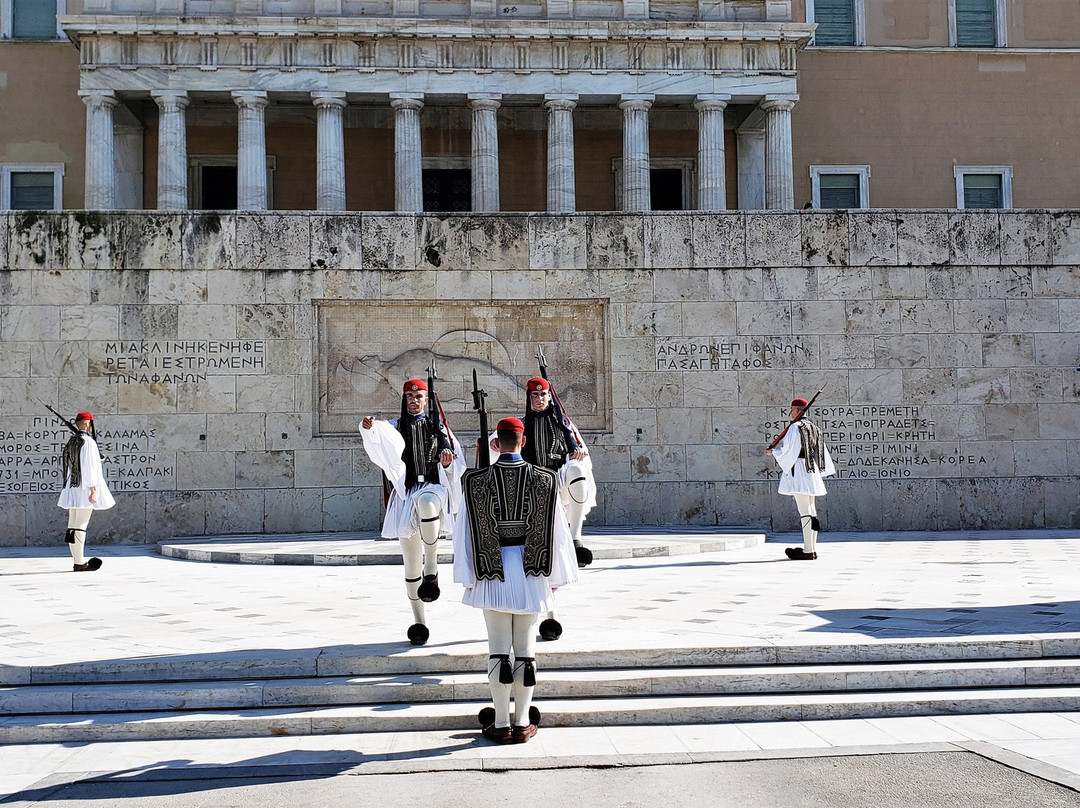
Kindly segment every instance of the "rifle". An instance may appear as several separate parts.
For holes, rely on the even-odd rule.
[[[827,383],[821,387],[799,412],[789,423],[779,435],[777,435],[767,448],[767,452],[773,450],[785,436],[789,428],[804,416],[811,406],[821,394],[827,385]]]
[[[580,446],[572,430],[568,425],[568,421],[560,399],[554,385],[550,385],[550,380],[547,373],[547,365],[542,346],[538,345],[536,354],[542,378],[549,381],[550,388],[556,416],[563,431],[567,444],[568,456],[578,450]]]
[[[485,400],[486,396],[486,391],[479,388],[476,368],[473,368],[473,394],[474,409],[478,411],[480,432],[477,447],[477,468],[485,468],[491,464],[490,446],[488,440],[489,430]]]
[[[447,435],[445,415],[435,389],[435,382],[437,378],[437,374],[434,355],[428,370],[428,416],[436,428],[439,451],[447,450],[454,451]]]
[[[37,399],[41,405],[45,407],[66,425],[73,434],[77,435],[81,434],[80,430],[76,427],[74,423],[63,416],[49,405],[40,399]]]

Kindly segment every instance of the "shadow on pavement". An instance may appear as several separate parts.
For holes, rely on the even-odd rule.
[[[993,606],[910,608],[870,607],[860,610],[849,609],[812,611],[825,622],[821,625],[808,628],[808,632],[841,633],[855,633],[883,639],[894,638],[972,637],[980,635],[1080,633],[1080,601],[1064,601]]]

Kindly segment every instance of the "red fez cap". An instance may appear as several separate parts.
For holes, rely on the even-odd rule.
[[[511,431],[523,434],[524,432],[524,425],[521,419],[514,417],[509,417],[499,421],[497,425],[497,431]]]
[[[791,405],[793,407],[803,408],[807,407],[809,402],[803,398],[796,398],[792,400]]]
[[[428,389],[427,383],[423,379],[415,378],[407,380],[404,384],[402,391],[403,393],[421,391],[427,391]]]
[[[534,377],[527,382],[527,391],[530,393],[542,390],[548,390],[550,387],[548,380],[542,377]]]
[[[84,411],[77,414],[74,420],[77,421],[93,421],[94,419],[92,414]]]

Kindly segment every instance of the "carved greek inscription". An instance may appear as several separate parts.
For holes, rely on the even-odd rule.
[[[814,407],[811,417],[820,428],[837,470],[835,477],[842,479],[871,479],[952,476],[960,469],[979,466],[987,463],[987,458],[977,451],[963,452],[954,441],[939,441],[935,421],[929,417],[928,408],[902,405],[858,405]],[[788,409],[776,410],[776,418],[763,424],[763,433],[766,443],[788,425]],[[773,480],[780,476],[774,465],[766,471]]]
[[[679,370],[692,371],[765,370],[806,366],[811,356],[810,347],[799,339],[767,338],[699,340],[676,339],[663,341],[657,345],[655,369],[661,371]]]
[[[18,428],[6,428],[0,432],[0,493],[59,493],[62,486],[61,451],[72,434],[58,418],[41,416],[28,419],[26,424]],[[110,489],[115,492],[146,490],[170,490],[174,488],[175,459],[173,454],[163,454],[152,451],[156,430],[150,427],[125,425],[117,427],[104,427],[98,433],[98,444],[102,459],[103,470]]]
[[[157,341],[140,340],[98,343],[90,364],[92,376],[103,376],[112,384],[143,384],[192,383],[206,380],[208,375],[240,374],[260,374],[265,372],[265,342],[261,340],[169,340]]]

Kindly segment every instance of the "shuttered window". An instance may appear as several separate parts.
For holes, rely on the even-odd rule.
[[[10,178],[11,210],[49,210],[54,208],[54,188],[55,176],[53,172],[12,172]]]
[[[823,174],[819,175],[819,190],[820,208],[840,209],[860,207],[860,176],[856,174]]]
[[[997,45],[995,12],[996,0],[955,0],[956,42],[958,47],[993,47]]]
[[[52,39],[57,37],[57,5],[56,0],[12,0],[12,38],[41,39]]]
[[[817,28],[814,35],[814,44],[824,46],[848,46],[856,44],[855,25],[854,0],[815,0],[813,13]]]
[[[963,197],[965,209],[995,209],[1004,207],[1003,182],[1002,174],[980,174],[968,173],[963,175]]]

